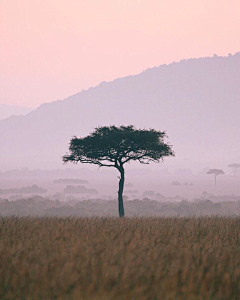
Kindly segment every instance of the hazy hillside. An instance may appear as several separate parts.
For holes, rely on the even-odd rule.
[[[26,166],[31,167],[54,167],[62,165],[61,157],[67,150],[70,138],[74,135],[85,135],[92,131],[96,126],[114,124],[134,124],[139,127],[154,128],[167,131],[169,141],[174,147],[176,158],[171,158],[171,161],[181,161],[189,165],[195,161],[206,163],[210,161],[234,160],[240,157],[240,120],[239,116],[240,106],[240,52],[232,56],[192,59],[148,69],[140,74],[118,79],[108,83],[104,82],[98,86],[79,93],[64,100],[42,105],[37,109],[25,116],[14,117],[0,121],[1,154],[0,159],[0,164],[3,169]]]
[[[12,115],[25,115],[33,110],[33,108],[17,106],[8,105],[4,104],[0,104],[0,120],[10,117]]]

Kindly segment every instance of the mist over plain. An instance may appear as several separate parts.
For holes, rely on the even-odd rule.
[[[223,197],[222,201],[229,200],[229,195],[236,197],[240,194],[239,169],[236,174],[229,164],[240,162],[239,150],[240,146],[239,135],[240,121],[239,117],[240,105],[239,97],[240,91],[240,53],[226,57],[212,57],[184,60],[146,70],[140,74],[117,79],[111,82],[103,82],[98,86],[83,91],[66,99],[44,104],[25,115],[11,116],[0,121],[1,153],[0,161],[2,168],[0,175],[0,196],[2,200],[6,199],[15,200],[40,195],[49,200],[59,200],[65,203],[71,200],[78,201],[94,199],[116,200],[118,177],[117,171],[86,165],[63,165],[61,157],[67,152],[70,139],[74,136],[83,137],[93,131],[95,127],[106,125],[127,125],[132,124],[140,128],[153,128],[166,131],[168,136],[167,142],[173,146],[177,157],[167,158],[162,163],[143,166],[136,163],[128,164],[126,168],[126,186],[124,192],[126,202],[136,199],[147,199],[163,202],[175,202],[198,199],[215,201],[215,196]],[[222,169],[225,174],[217,177],[217,186],[215,186],[213,176],[207,175],[207,171],[213,168]],[[71,180],[86,180],[87,184],[71,183]],[[62,184],[55,184],[55,180],[63,180]]]

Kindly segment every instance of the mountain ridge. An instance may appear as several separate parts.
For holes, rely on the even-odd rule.
[[[75,135],[84,136],[100,125],[113,125],[132,124],[138,127],[149,127],[167,131],[170,143],[174,145],[177,158],[195,160],[201,156],[201,152],[209,151],[209,159],[223,159],[227,154],[231,156],[237,155],[240,146],[237,140],[240,124],[238,114],[240,107],[240,53],[226,57],[215,56],[207,58],[191,59],[147,69],[136,75],[132,75],[101,83],[97,86],[82,91],[65,99],[43,104],[33,111],[22,117],[14,117],[0,121],[1,153],[0,164],[6,168],[7,164],[3,162],[12,159],[10,165],[18,167],[23,166],[61,166],[61,157],[67,150],[70,138]],[[195,146],[199,138],[199,149]],[[36,162],[41,159],[41,164]],[[232,143],[232,149],[228,146]]]
[[[34,109],[30,107],[21,106],[11,105],[0,103],[0,121],[7,118],[11,117],[13,115],[25,115],[32,111]]]

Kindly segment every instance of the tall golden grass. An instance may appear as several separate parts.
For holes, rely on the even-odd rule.
[[[175,217],[147,218],[70,218],[45,217],[41,218],[27,217],[0,217],[0,299],[28,300],[43,299],[110,300],[153,299],[170,300],[180,299],[189,300],[223,300],[240,299],[240,218],[209,217],[197,218],[179,218]]]

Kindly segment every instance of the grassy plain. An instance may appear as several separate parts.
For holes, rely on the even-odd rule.
[[[46,217],[41,218],[27,217],[0,217],[0,299],[29,300],[41,299],[106,300],[156,299],[167,300],[183,299],[192,300],[225,300],[240,299],[240,218],[211,217],[193,218],[162,217],[156,218],[126,218],[122,219],[114,218],[68,218]]]

